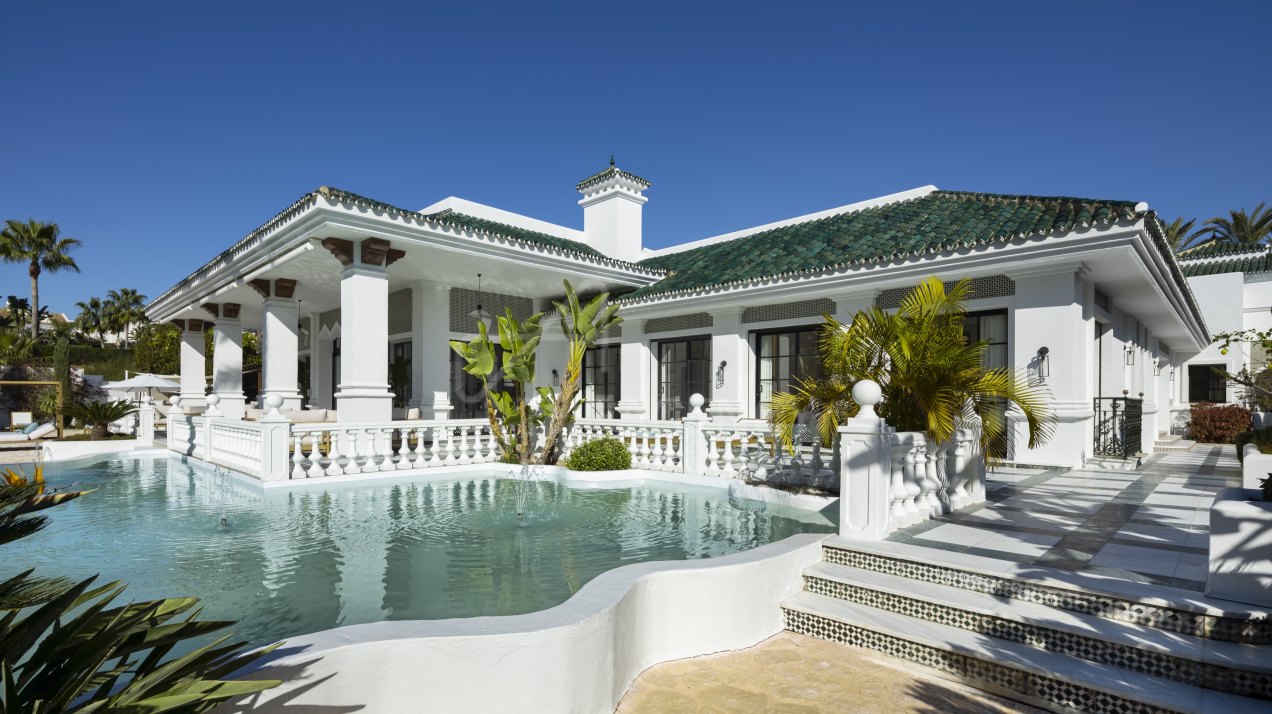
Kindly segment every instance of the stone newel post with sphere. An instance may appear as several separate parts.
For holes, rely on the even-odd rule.
[[[891,457],[891,430],[873,409],[881,400],[881,387],[871,380],[861,380],[852,389],[852,398],[860,407],[859,415],[845,421],[839,429],[840,489],[840,535],[870,540],[882,540],[890,530],[889,524]]]

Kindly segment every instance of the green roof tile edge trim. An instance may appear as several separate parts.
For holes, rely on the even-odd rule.
[[[197,269],[150,302],[147,307],[157,304],[187,285],[226,263],[228,259],[235,257],[244,248],[280,227],[315,205],[320,196],[350,205],[382,211],[390,215],[417,221],[423,221],[474,234],[480,237],[505,240],[520,248],[550,249],[564,256],[579,258],[589,262],[616,267],[651,277],[659,277],[665,273],[632,263],[608,258],[581,243],[459,214],[463,219],[448,219],[445,211],[428,215],[398,207],[337,188],[323,186],[303,196],[244,237]],[[512,233],[521,233],[529,236],[544,236],[562,244],[575,244],[571,246],[539,242],[497,231],[492,227],[501,227]],[[468,224],[474,221],[489,224],[487,228]]]

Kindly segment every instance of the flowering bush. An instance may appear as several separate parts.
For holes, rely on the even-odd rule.
[[[1223,444],[1235,443],[1238,435],[1248,430],[1251,422],[1251,412],[1246,408],[1233,404],[1217,404],[1202,402],[1191,406],[1188,428],[1189,438],[1199,442]]]

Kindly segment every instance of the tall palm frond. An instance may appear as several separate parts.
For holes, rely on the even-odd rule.
[[[1204,228],[1193,230],[1197,219],[1190,219],[1186,221],[1182,218],[1176,218],[1171,222],[1163,225],[1165,235],[1173,250],[1177,253],[1193,248],[1209,241],[1211,234],[1209,229]]]
[[[1211,231],[1219,241],[1241,245],[1255,245],[1265,242],[1272,233],[1272,210],[1266,207],[1265,202],[1261,202],[1252,212],[1248,213],[1243,209],[1229,212],[1229,217],[1214,217],[1204,227]]]
[[[60,237],[60,227],[55,223],[44,223],[30,218],[26,223],[9,219],[0,234],[0,261],[28,264],[32,295],[30,304],[39,308],[39,278],[42,272],[56,273],[65,270],[81,271],[69,252],[82,243],[77,239]],[[30,326],[32,339],[38,339],[40,319],[32,319]]]

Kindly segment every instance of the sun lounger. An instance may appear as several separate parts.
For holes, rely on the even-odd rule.
[[[17,432],[7,433],[0,433],[0,445],[6,445],[39,441],[41,439],[50,437],[56,435],[56,428],[52,423],[40,424],[30,424],[27,428]]]

